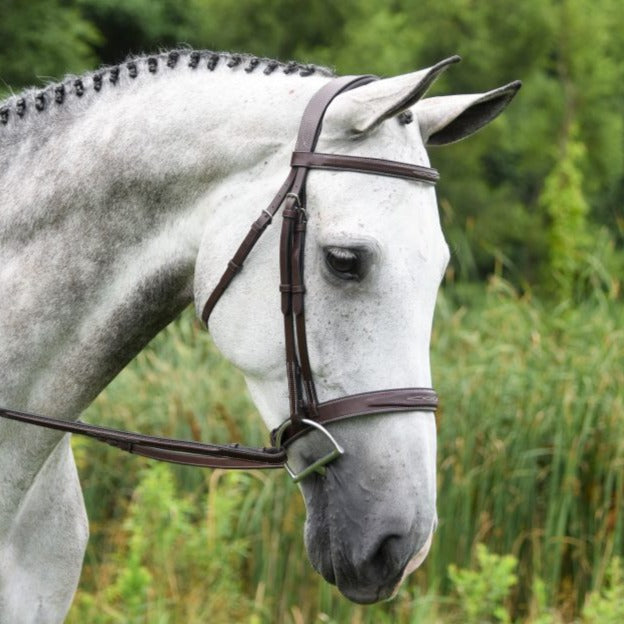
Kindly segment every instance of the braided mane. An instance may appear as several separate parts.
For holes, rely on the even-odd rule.
[[[81,98],[90,93],[98,93],[106,82],[114,86],[129,79],[135,79],[141,73],[156,74],[162,71],[169,71],[184,65],[192,69],[213,71],[219,66],[225,66],[232,70],[241,69],[246,73],[261,72],[268,76],[278,71],[287,74],[295,74],[305,77],[316,73],[327,77],[335,75],[329,68],[315,65],[298,63],[294,61],[286,62],[244,54],[201,50],[178,49],[151,55],[131,56],[125,62],[118,65],[104,67],[80,76],[67,75],[63,81],[50,84],[41,89],[31,88],[10,97],[0,104],[0,128],[25,117],[64,105],[70,99]]]

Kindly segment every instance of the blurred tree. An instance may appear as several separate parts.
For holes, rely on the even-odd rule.
[[[273,0],[269,3],[264,0],[245,0],[241,2],[232,2],[228,0],[192,0],[198,21],[201,15],[201,25],[190,40],[202,40],[203,44],[213,49],[238,50],[285,60],[294,59],[305,62],[322,62],[311,53],[318,47],[332,47],[344,26],[346,18],[342,9],[342,4],[331,0],[317,0],[303,3],[299,0]],[[348,5],[353,0],[345,0]]]
[[[158,49],[175,47],[182,42],[186,42],[195,24],[195,0],[75,0],[85,17],[96,24],[103,36],[95,48],[102,64],[114,64],[122,62],[128,55],[154,51]]]
[[[374,71],[390,74],[425,66],[456,52],[465,57],[463,67],[451,69],[434,88],[436,92],[458,93],[485,90],[520,77],[526,86],[509,110],[483,133],[451,149],[434,150],[431,158],[445,177],[439,191],[446,231],[455,255],[455,272],[467,278],[490,273],[497,259],[504,262],[517,282],[537,279],[548,266],[551,219],[539,201],[545,179],[556,169],[563,153],[561,145],[572,124],[578,125],[578,139],[587,149],[588,157],[582,160],[583,192],[590,207],[590,218],[607,225],[622,243],[621,208],[624,198],[624,79],[624,37],[624,7],[619,0],[526,0],[522,2],[477,3],[464,0],[448,0],[443,3],[396,0],[383,6],[372,0],[341,3],[345,27],[331,47],[318,51],[318,56],[327,60],[333,56],[340,72]]]
[[[105,38],[97,48],[100,58],[107,63],[119,63],[129,54],[182,45],[217,50],[232,50],[285,59],[314,60],[305,58],[314,47],[320,45],[331,46],[333,34],[342,27],[344,17],[331,0],[321,0],[308,4],[303,12],[300,0],[276,0],[267,5],[266,0],[244,0],[234,3],[229,0],[75,0],[83,10],[85,16],[96,23]]]
[[[92,47],[100,41],[98,30],[94,25],[83,17],[74,3],[58,0],[0,0],[0,96],[11,89],[18,89],[27,85],[40,83],[40,79],[55,78],[67,72],[77,72],[95,63],[97,59]]]
[[[34,82],[37,76],[56,75],[103,63],[120,63],[127,55],[187,44],[198,48],[245,51],[264,56],[327,64],[339,73],[369,73],[391,75],[421,68],[457,52],[465,58],[463,66],[449,70],[432,90],[435,94],[482,91],[520,77],[526,86],[505,114],[476,137],[450,148],[432,150],[431,158],[444,177],[439,196],[445,233],[454,252],[453,273],[463,280],[488,275],[497,266],[519,285],[538,282],[551,270],[553,231],[556,226],[557,194],[548,190],[548,202],[543,201],[546,180],[556,180],[565,151],[562,147],[574,126],[576,141],[585,147],[586,157],[576,163],[587,208],[587,222],[605,226],[620,248],[624,240],[624,36],[624,4],[619,0],[533,0],[481,3],[470,0],[394,0],[382,4],[375,0],[317,0],[305,3],[297,0],[133,0],[0,0],[0,79],[13,88]]]
[[[545,284],[554,286],[560,297],[569,298],[573,295],[575,282],[582,269],[581,265],[584,256],[591,243],[587,220],[588,206],[583,191],[583,182],[580,166],[585,156],[585,147],[575,139],[576,128],[572,127],[562,146],[560,157],[554,168],[546,178],[543,191],[540,197],[540,204],[550,218],[549,254],[548,271],[544,278]]]

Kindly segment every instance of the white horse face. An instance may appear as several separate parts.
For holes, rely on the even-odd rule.
[[[434,188],[427,184],[354,173],[312,172],[308,183],[309,236],[306,248],[306,277],[309,344],[320,400],[387,388],[430,387],[429,340],[437,290],[449,256],[439,222]],[[416,412],[359,418],[332,425],[331,430],[347,453],[327,470],[326,476],[307,479],[301,485],[307,503],[306,543],[313,565],[328,581],[333,582],[353,601],[369,602],[389,597],[398,585],[408,564],[416,557],[424,560],[436,522],[435,499],[436,430],[433,413]],[[364,141],[326,140],[319,150],[429,164],[416,123],[406,127],[391,118]],[[318,440],[310,436],[292,447],[300,465],[314,459]]]
[[[440,227],[434,188],[426,183],[348,172],[311,171],[307,182],[306,205],[309,220],[305,251],[306,317],[310,359],[320,401],[368,391],[406,387],[430,387],[429,344],[436,294],[450,255]],[[309,557],[314,567],[349,598],[362,604],[387,598],[397,589],[402,579],[425,559],[436,524],[436,435],[434,415],[425,411],[354,418],[327,426],[346,452],[328,466],[324,476],[313,474],[300,483],[307,509],[305,536]],[[408,108],[421,93],[427,71],[373,83],[340,96],[329,108],[317,151],[375,157],[429,165],[424,142],[443,131],[452,133],[441,142],[458,139],[488,122],[512,98],[511,90],[475,96],[460,105],[421,108],[422,123],[400,124],[395,113]],[[250,256],[232,291],[220,301],[211,318],[211,333],[222,352],[244,371],[253,398],[270,429],[288,417],[288,395],[278,289],[279,279],[277,231],[273,231],[256,257]],[[326,450],[321,436],[314,431],[291,444],[288,461],[298,470],[310,464]],[[462,114],[476,102],[492,101],[482,122],[463,129]],[[208,290],[199,285],[199,309]],[[413,112],[418,120],[418,105]]]

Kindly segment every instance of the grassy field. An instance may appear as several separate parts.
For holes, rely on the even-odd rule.
[[[283,472],[230,473],[160,465],[76,438],[74,445],[93,531],[80,587],[68,623],[294,623],[533,622],[624,622],[621,570],[616,557],[623,555],[624,417],[624,310],[621,302],[595,297],[580,306],[549,305],[518,295],[504,282],[494,279],[486,289],[446,291],[439,299],[432,349],[434,384],[440,394],[438,471],[440,524],[428,562],[412,577],[394,601],[371,607],[352,606],[310,569],[302,542],[303,501]],[[188,312],[161,335],[111,384],[84,416],[89,421],[179,437],[266,444],[267,436],[244,389],[242,377],[224,362]]]

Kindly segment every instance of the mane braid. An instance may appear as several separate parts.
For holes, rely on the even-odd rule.
[[[74,96],[79,99],[84,97],[91,91],[96,94],[102,91],[105,82],[114,87],[121,82],[123,75],[135,80],[141,71],[157,75],[160,66],[172,71],[180,66],[179,61],[184,58],[187,66],[193,69],[199,69],[203,66],[213,72],[221,61],[231,70],[244,70],[242,75],[249,74],[261,67],[263,75],[269,76],[279,70],[288,75],[295,74],[304,77],[316,74],[329,77],[334,76],[334,72],[326,67],[292,61],[284,62],[248,54],[181,49],[177,49],[156,54],[129,57],[123,64],[103,67],[80,76],[68,76],[58,83],[52,83],[42,88],[30,88],[17,95],[12,95],[0,104],[0,128],[9,124],[16,125],[24,118],[57,109],[67,103]]]
[[[113,85],[117,83],[119,78],[120,69],[119,66],[115,66],[110,68],[109,73],[109,80]]]
[[[176,65],[178,61],[180,55],[179,52],[175,51],[171,51],[168,55],[167,61],[166,65],[170,68],[174,68]]]
[[[216,53],[212,53],[209,58],[208,61],[207,66],[210,71],[213,71],[216,67],[219,61],[220,57],[220,55]]]
[[[258,58],[251,58],[248,65],[245,69],[245,72],[250,73],[256,68],[260,61]]]
[[[192,51],[190,55],[190,59],[188,64],[192,69],[197,68],[198,65],[200,60],[200,53],[196,51]]]

